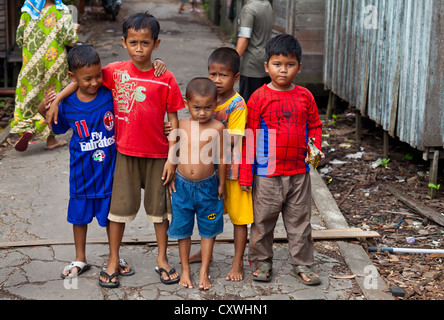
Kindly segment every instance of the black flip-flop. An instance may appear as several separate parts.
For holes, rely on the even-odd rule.
[[[179,282],[180,281],[180,277],[178,277],[175,279],[171,279],[170,276],[171,274],[176,272],[175,268],[172,268],[169,272],[167,271],[163,268],[155,267],[155,271],[160,275],[160,281],[165,284],[169,285],[170,284],[174,284]],[[162,277],[162,272],[166,273],[170,279],[166,280]]]
[[[112,282],[111,279],[119,275],[118,272],[116,272],[111,275],[110,275],[103,270],[100,273],[100,275],[102,275],[109,279],[109,282],[106,282],[102,281],[99,277],[99,284],[101,287],[108,288],[117,288],[119,285],[119,281],[118,277],[116,282]]]
[[[136,273],[135,272],[130,266],[130,270],[127,272],[120,272],[119,270],[119,275],[124,276],[130,276]],[[121,258],[119,261],[119,266],[124,269],[128,267],[129,265],[125,260]]]

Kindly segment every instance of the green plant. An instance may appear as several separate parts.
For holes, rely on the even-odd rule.
[[[390,159],[385,158],[383,159],[382,159],[380,163],[379,162],[378,166],[382,164],[382,166],[383,164],[386,169],[388,165],[388,164],[390,161]]]
[[[437,190],[441,189],[440,188],[440,184],[436,185],[432,183],[430,183],[429,182],[428,187],[433,188]]]

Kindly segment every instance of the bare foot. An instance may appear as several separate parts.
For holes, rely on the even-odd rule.
[[[208,276],[207,272],[203,272],[202,269],[200,273],[199,284],[199,289],[204,290],[209,290],[212,286],[209,275]]]
[[[70,266],[68,266],[64,268],[61,274],[62,274],[63,277],[67,277],[71,278],[75,277],[80,270],[80,268],[78,267],[74,267],[70,270],[67,268]]]
[[[188,268],[182,268],[181,276],[180,279],[179,284],[186,288],[194,288],[194,287],[191,280],[191,276],[190,269]]]
[[[232,268],[225,278],[228,281],[241,281],[243,280],[244,272],[243,265],[237,265],[233,264]]]
[[[62,147],[68,144],[67,143],[65,140],[56,140],[56,142],[52,144],[48,144],[47,142],[47,145],[45,149],[48,150],[54,150],[55,148]]]
[[[259,270],[258,268],[253,274],[254,276],[258,276],[261,272],[260,268]],[[268,273],[267,271],[266,276],[269,277],[270,275],[269,271]]]
[[[198,263],[202,262],[201,251],[199,251],[189,257],[189,263]],[[212,256],[210,262],[213,261],[213,257]],[[181,264],[181,261],[180,262]]]
[[[312,280],[304,273],[300,273],[300,275],[303,279],[305,281],[309,282]],[[315,277],[319,278],[319,275],[313,272],[312,275]]]
[[[201,262],[202,258],[201,255],[201,251],[198,251],[198,252],[190,256],[189,261],[189,263],[196,263]]]

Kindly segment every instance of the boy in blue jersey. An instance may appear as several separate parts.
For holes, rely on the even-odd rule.
[[[78,83],[78,89],[60,103],[58,111],[58,122],[52,126],[53,133],[62,134],[73,128],[73,134],[69,145],[70,155],[70,196],[67,221],[73,224],[73,230],[76,254],[75,260],[62,271],[61,278],[71,278],[80,274],[91,266],[87,264],[85,251],[86,245],[87,226],[95,217],[101,227],[108,227],[108,213],[110,205],[116,154],[114,124],[113,100],[111,91],[102,85],[102,69],[100,59],[97,53],[90,45],[75,46],[68,54],[69,75],[72,81]],[[39,107],[39,111],[45,118],[46,112],[46,106],[55,99],[55,93],[53,92],[46,96]]]

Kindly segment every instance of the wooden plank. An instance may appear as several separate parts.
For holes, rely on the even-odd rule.
[[[420,205],[397,189],[386,185],[386,189],[392,193],[396,198],[408,207],[413,210],[417,213],[429,219],[442,226],[444,226],[444,217],[438,212],[427,207]]]
[[[380,233],[373,231],[364,231],[358,228],[347,228],[345,229],[336,229],[314,230],[312,232],[312,236],[314,240],[333,240],[344,239],[367,238],[375,238],[380,237]],[[33,240],[9,242],[4,242],[0,243],[0,248],[28,247],[37,246],[64,245],[74,245],[73,239],[43,239],[41,240]],[[133,237],[128,236],[123,238],[122,243],[129,244],[139,244],[156,243],[156,239],[155,234],[151,236]],[[87,244],[108,244],[108,239],[104,237],[102,238],[91,238],[87,239]],[[216,242],[232,242],[233,238],[231,234],[226,234],[224,233],[216,237]],[[285,232],[275,232],[274,237],[275,241],[285,241],[287,238]],[[192,242],[200,242],[200,237],[195,234],[192,238]],[[176,241],[172,241],[173,244]]]

